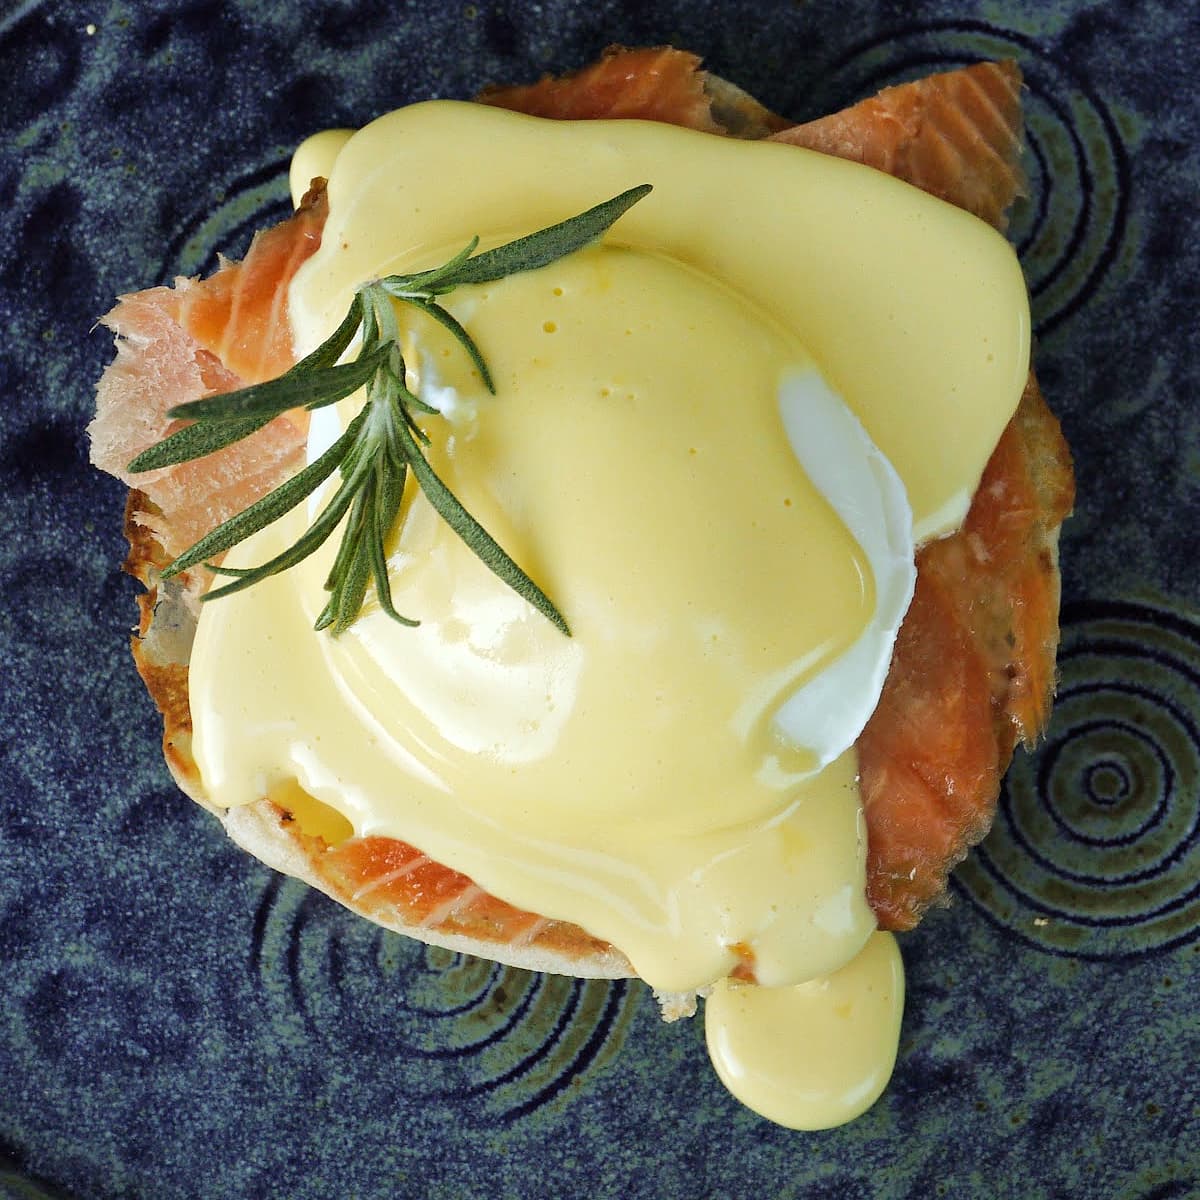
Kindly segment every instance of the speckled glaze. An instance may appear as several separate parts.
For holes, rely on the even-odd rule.
[[[25,0],[0,11],[0,966],[0,1195],[99,1199],[407,1197],[994,1197],[1162,1200],[1200,1194],[1200,555],[1200,435],[1197,312],[1200,111],[1192,81],[1200,40],[1192,4],[1064,3],[600,2],[47,3]],[[118,293],[209,269],[286,211],[285,170],[292,144],[319,126],[359,124],[396,104],[435,95],[466,98],[488,81],[519,81],[586,62],[607,44],[668,41],[702,52],[711,67],[797,119],[835,109],[887,83],[985,56],[1015,55],[1028,80],[1030,194],[1011,224],[1032,286],[1040,377],[1077,453],[1079,506],[1063,534],[1064,630],[1059,707],[1042,748],[1013,766],[993,834],[956,874],[951,903],[903,940],[910,992],[895,1081],[859,1122],[821,1135],[786,1132],[739,1108],[708,1069],[699,1022],[665,1027],[643,985],[539,977],[427,949],[382,932],[242,855],[170,782],[158,752],[159,723],[127,655],[135,586],[120,575],[122,488],[88,468],[83,430],[111,339],[91,326]]]

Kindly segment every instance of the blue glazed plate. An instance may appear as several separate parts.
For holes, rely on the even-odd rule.
[[[964,3],[573,3],[73,3],[25,2],[0,14],[0,317],[0,1113],[0,1194],[24,1197],[698,1197],[1098,1197],[1145,1200],[1200,1196],[1200,591],[1193,533],[1200,522],[1196,217],[1200,116],[1190,80],[1200,38],[1188,5]],[[739,1108],[710,1073],[698,1022],[664,1027],[645,987],[536,976],[423,948],[380,931],[245,857],[170,782],[158,753],[159,723],[127,655],[135,586],[120,575],[122,488],[88,468],[83,430],[111,341],[91,326],[118,293],[209,269],[287,211],[285,173],[292,145],[318,127],[359,124],[399,103],[436,95],[467,98],[488,81],[520,81],[585,63],[607,44],[669,41],[702,52],[710,67],[798,120],[838,108],[891,82],[987,56],[1016,56],[1027,76],[1030,193],[1011,225],[1031,282],[1041,380],[1077,453],[1080,504],[1063,535],[1064,613],[1059,707],[1042,748],[1013,766],[992,834],[954,877],[952,903],[903,940],[910,990],[896,1075],[888,1094],[859,1122],[824,1134],[788,1133]]]

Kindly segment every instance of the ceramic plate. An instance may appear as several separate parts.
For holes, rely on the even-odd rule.
[[[948,3],[509,2],[27,3],[0,14],[0,388],[0,1193],[77,1198],[272,1197],[1096,1197],[1153,1200],[1200,1195],[1200,591],[1196,197],[1200,122],[1192,80],[1200,39],[1189,4]],[[700,51],[712,68],[796,119],[828,112],[890,83],[987,56],[1015,56],[1027,77],[1029,194],[1010,227],[1031,281],[1040,377],[1077,453],[1079,504],[1063,535],[1064,610],[1059,703],[1043,746],[1012,769],[992,834],[955,876],[951,903],[902,940],[910,989],[896,1074],[888,1094],[858,1122],[824,1134],[789,1133],[738,1107],[709,1071],[700,1022],[664,1026],[645,987],[540,977],[423,948],[378,930],[243,856],[171,783],[158,755],[159,724],[127,654],[136,587],[120,574],[122,487],[88,468],[83,430],[112,341],[92,326],[118,293],[208,270],[287,210],[285,176],[292,145],[320,126],[359,124],[396,104],[435,95],[467,98],[488,81],[520,81],[587,62],[609,43],[670,42]]]

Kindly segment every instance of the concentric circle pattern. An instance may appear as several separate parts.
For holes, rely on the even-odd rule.
[[[1127,155],[1112,112],[1084,76],[1047,51],[1043,42],[1018,32],[978,21],[946,21],[912,26],[855,45],[838,59],[826,82],[819,109],[831,111],[879,89],[936,71],[950,70],[985,57],[1018,59],[1025,77],[1026,144],[1024,162],[1030,199],[1016,204],[1008,232],[1017,247],[1029,282],[1035,332],[1044,337],[1077,311],[1106,278],[1121,248],[1128,217],[1130,185]]]
[[[1114,602],[1073,605],[1064,612],[1058,700],[1047,740],[1034,756],[1019,754],[1004,786],[993,832],[955,875],[956,888],[995,920],[1033,944],[1050,951],[1090,959],[1127,958],[1167,949],[1200,937],[1200,624],[1181,612],[1149,605]]]
[[[0,1158],[0,1195],[7,1200],[64,1200],[62,1193],[43,1186],[23,1174],[5,1167],[3,1158]]]
[[[1200,989],[1200,560],[1193,545],[1200,520],[1200,328],[1195,320],[1200,104],[1191,82],[1200,42],[1194,6],[1166,0],[914,0],[909,4],[824,0],[407,3],[317,0],[18,0],[0,10],[0,309],[7,331],[0,358],[0,1012],[0,1195],[42,1200],[287,1200],[733,1197],[874,1200],[937,1196],[1181,1200],[1200,1196],[1197,993]],[[159,754],[160,723],[127,655],[136,586],[120,577],[122,487],[88,468],[85,428],[113,340],[94,323],[122,293],[213,270],[286,212],[289,149],[320,126],[360,126],[398,103],[535,79],[591,61],[608,42],[692,49],[716,72],[795,120],[817,118],[916,75],[997,56],[1014,56],[1024,73],[1029,189],[1009,224],[1032,286],[1038,372],[1076,456],[1079,505],[1063,531],[1064,634],[1059,705],[1037,754],[1019,752],[991,835],[953,876],[953,909],[932,914],[904,940],[908,1005],[895,1079],[871,1112],[844,1129],[800,1135],[738,1110],[705,1061],[702,1023],[663,1024],[645,987],[535,976],[440,952],[384,932],[244,855],[173,786]]]
[[[625,981],[585,980],[535,973],[432,947],[357,921],[347,935],[347,916],[326,899],[294,880],[271,877],[263,890],[254,925],[250,960],[283,1037],[367,1053],[389,1076],[397,1094],[424,1100],[453,1100],[464,1115],[483,1121],[513,1121],[553,1102],[569,1100],[584,1076],[601,1069],[618,1051],[643,988]]]

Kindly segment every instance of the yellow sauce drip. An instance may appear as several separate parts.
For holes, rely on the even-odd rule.
[[[550,224],[644,180],[655,186],[600,245],[544,270],[453,294],[448,304],[477,340],[497,380],[490,397],[444,332],[404,312],[407,357],[422,392],[446,413],[428,421],[434,465],[466,505],[551,596],[573,626],[569,641],[490,575],[415,494],[389,559],[397,607],[424,623],[408,631],[371,609],[340,639],[311,632],[334,546],[284,575],[204,608],[190,671],[196,760],[215,804],[247,804],[275,787],[300,787],[363,834],[400,837],[518,907],[575,922],[623,950],[645,980],[662,991],[695,991],[727,975],[748,947],[761,984],[783,986],[838,975],[803,994],[853,993],[860,1014],[881,977],[864,888],[865,838],[852,748],[816,774],[811,754],[778,738],[770,719],[790,690],[836,661],[872,617],[876,584],[858,546],[791,454],[778,413],[779,382],[796,369],[816,370],[842,395],[903,478],[922,536],[959,522],[989,454],[1017,402],[1028,362],[1028,310],[1012,250],[984,224],[881,174],[789,147],[737,142],[647,123],[552,123],[476,106],[437,102],[398,111],[359,132],[308,143],[293,169],[294,186],[328,175],[331,212],[320,250],[298,274],[290,298],[298,353],[310,351],[340,320],[361,280],[437,264],[477,233],[487,245]],[[731,1058],[750,1056],[746,1014],[785,995],[721,989],[710,1003],[710,1028],[726,1029]],[[847,1078],[830,1076],[806,1115],[782,1119],[810,1127],[852,1117]],[[235,551],[228,565],[258,563],[299,536],[306,516],[298,511]],[[881,1088],[892,1063],[902,988],[894,985],[889,1017],[869,1054]]]
[[[337,809],[318,800],[306,792],[295,779],[286,778],[271,788],[268,794],[270,800],[286,814],[285,818],[296,822],[300,830],[305,836],[322,839],[328,847],[336,846],[352,837],[354,833],[353,826]]]
[[[727,980],[717,984],[705,1005],[706,1037],[711,1060],[724,1085],[747,1107],[781,1125],[804,1130],[824,1129],[849,1121],[868,1109],[884,1090],[894,1065],[903,1008],[905,975],[894,936],[877,931],[855,959],[829,977],[780,988],[767,988]]]
[[[294,205],[298,207],[315,179],[328,177],[338,154],[354,133],[351,129],[331,129],[318,132],[305,140],[297,149],[292,158],[289,173],[289,187]]]

